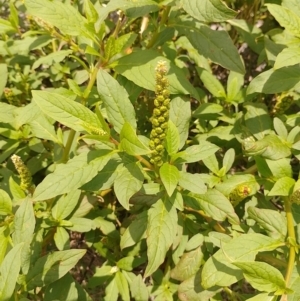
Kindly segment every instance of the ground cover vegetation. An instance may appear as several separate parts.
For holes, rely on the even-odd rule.
[[[28,300],[59,301],[123,300],[188,301],[246,300],[259,301],[300,300],[300,267],[299,263],[300,225],[300,183],[299,179],[300,139],[299,95],[300,91],[300,0],[239,1],[196,0],[73,0],[0,0],[0,288],[0,301],[24,301]]]

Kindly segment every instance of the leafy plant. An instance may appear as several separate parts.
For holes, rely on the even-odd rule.
[[[4,301],[15,300],[105,300],[110,301],[183,300],[253,300],[296,300],[300,298],[298,252],[299,247],[300,201],[299,161],[300,157],[299,73],[300,1],[253,1],[187,0],[141,1],[119,0],[104,1],[84,0],[75,1],[43,0],[1,1],[0,35],[0,136],[0,299]]]

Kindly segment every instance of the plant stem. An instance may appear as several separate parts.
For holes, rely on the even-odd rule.
[[[291,203],[288,197],[285,197],[284,200],[286,216],[287,221],[287,225],[288,239],[291,239],[294,243],[296,240],[294,225],[294,222],[292,213],[291,208]],[[285,277],[286,286],[288,286],[290,281],[295,261],[295,247],[293,244],[289,244],[289,257],[288,264],[286,272]]]
[[[76,133],[75,130],[71,129],[69,134],[68,139],[63,151],[62,159],[62,163],[66,163],[68,161],[69,157],[70,150]]]

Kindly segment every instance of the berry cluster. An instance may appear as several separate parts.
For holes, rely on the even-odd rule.
[[[163,164],[162,157],[164,150],[163,142],[165,138],[168,125],[169,116],[170,98],[169,100],[170,93],[168,89],[169,83],[166,77],[167,70],[165,61],[159,61],[156,68],[156,85],[155,89],[156,97],[154,101],[154,107],[153,114],[151,118],[152,126],[152,130],[150,136],[150,141],[149,146],[152,151],[152,157],[150,161],[153,165],[160,166]]]

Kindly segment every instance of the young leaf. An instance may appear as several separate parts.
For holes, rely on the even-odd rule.
[[[39,201],[49,199],[56,196],[73,191],[80,187],[84,184],[92,179],[106,164],[114,153],[108,150],[101,150],[99,151],[93,151],[86,153],[82,153],[69,160],[66,164],[62,164],[58,165],[56,169],[53,173],[48,175],[36,188],[33,197],[35,201]]]
[[[179,185],[183,188],[188,190],[191,192],[199,194],[205,194],[207,190],[207,188],[202,178],[199,174],[193,174],[185,172],[180,172]]]
[[[69,233],[62,227],[57,227],[54,236],[54,241],[56,246],[59,251],[70,249]]]
[[[51,53],[48,55],[41,57],[37,60],[36,60],[32,66],[32,69],[36,69],[42,65],[43,64],[51,66],[54,63],[58,63],[64,60],[68,55],[72,53],[72,50],[61,50],[59,51],[58,51]]]
[[[59,199],[51,209],[52,215],[57,221],[62,220],[68,217],[72,212],[75,208],[78,202],[80,195],[81,191],[79,190],[74,190],[60,197]]]
[[[14,232],[12,236],[14,244],[18,244],[22,242],[31,242],[33,236],[35,225],[35,217],[33,208],[33,204],[31,200],[27,198],[23,201],[22,202],[16,213],[14,217]]]
[[[139,274],[138,274],[131,283],[130,286],[130,291],[133,298],[137,301],[149,300],[149,293],[146,285],[143,281],[142,276]]]
[[[7,301],[11,300],[11,297],[13,294],[19,274],[21,266],[21,254],[24,243],[20,243],[15,245],[6,256],[3,261],[0,268],[0,297],[2,301]]]
[[[8,73],[7,69],[7,65],[5,64],[0,64],[0,74],[2,75],[0,79],[0,98],[2,94],[7,82]],[[1,114],[0,116],[0,121],[1,119]],[[3,105],[4,105],[4,103],[0,104]],[[6,111],[1,111],[4,112]]]
[[[120,133],[120,137],[121,141],[120,146],[121,150],[125,151],[127,154],[135,156],[136,155],[143,155],[151,153],[151,150],[140,141],[137,136],[135,131],[132,127],[130,123],[126,122],[125,122]]]
[[[285,291],[286,287],[285,281],[282,275],[279,270],[264,262],[234,262],[233,264],[242,270],[245,278],[251,285],[254,288],[260,291],[273,292],[280,291],[281,295]]]
[[[85,107],[81,104],[74,101],[56,92],[40,91],[32,91],[33,96],[33,100],[45,114],[65,125],[77,131],[86,131],[88,126],[90,126],[97,129],[101,129],[101,125],[96,115],[91,111]],[[87,125],[86,127],[83,125]]]
[[[135,162],[124,165],[119,171],[114,183],[114,190],[117,198],[120,203],[125,209],[129,210],[129,201],[132,196],[142,188],[144,178],[143,174],[140,169],[136,162]]]
[[[253,233],[249,233],[247,234],[243,234],[238,237],[234,238],[228,243],[222,244],[222,248],[211,257],[207,261],[204,265],[202,272],[202,286],[205,288],[209,288],[215,285],[222,286],[228,286],[238,281],[243,278],[242,271],[232,264],[233,262],[244,261],[253,262],[258,252],[269,251],[275,249],[282,244],[280,241],[261,234]]]
[[[27,289],[30,290],[34,289],[36,287],[42,287],[51,283],[59,279],[64,276],[67,272],[73,268],[79,260],[83,257],[87,250],[73,249],[71,250],[59,251],[49,254],[38,259],[32,268],[26,276],[26,281]]]
[[[268,194],[270,196],[288,196],[292,194],[293,188],[295,184],[295,180],[292,178],[288,177],[285,177],[278,179],[271,190]]]
[[[170,120],[173,122],[177,129],[179,133],[180,138],[179,149],[181,149],[185,144],[189,134],[189,125],[191,117],[191,107],[189,99],[181,97],[175,97],[170,103]]]
[[[230,148],[225,154],[223,158],[223,166],[225,170],[225,174],[229,171],[233,164],[235,159],[235,152],[233,148]]]
[[[125,277],[121,271],[117,271],[114,278],[119,292],[122,299],[122,300],[126,301],[130,301],[129,286],[127,281]]]
[[[99,69],[97,76],[97,86],[98,92],[102,99],[106,109],[109,121],[112,123],[117,133],[120,133],[126,121],[131,125],[133,129],[136,129],[136,121],[134,108],[129,99],[126,90],[108,73],[104,69]]]
[[[148,250],[147,248],[148,264],[145,273],[144,277],[147,277],[155,272],[165,259],[165,256],[173,241],[176,235],[177,223],[177,215],[175,207],[171,203],[168,199],[164,201],[160,199],[149,209],[148,214],[147,241]]]
[[[180,177],[178,169],[173,165],[168,164],[170,163],[165,163],[160,167],[159,171],[160,177],[163,184],[169,196],[171,196],[176,188],[177,185]]]
[[[275,117],[273,121],[274,128],[277,134],[282,138],[286,140],[287,140],[288,134],[288,132],[284,123],[279,118]]]
[[[276,60],[274,66],[274,70],[279,69],[284,67],[289,66],[295,65],[300,63],[300,50],[297,48],[286,48],[282,50],[276,58]]]
[[[166,149],[169,155],[173,155],[173,154],[177,153],[179,147],[180,141],[179,133],[178,132],[177,128],[171,120],[169,120],[168,125],[168,127],[165,141]]]
[[[0,189],[0,216],[3,215],[5,216],[11,214],[12,212],[12,202],[9,196],[4,190]]]
[[[183,9],[189,14],[196,19],[202,22],[220,22],[225,21],[229,19],[234,19],[236,12],[228,8],[222,1],[218,0],[205,0],[201,2],[202,3],[192,0],[183,0]]]
[[[216,152],[216,151],[220,148],[215,145],[209,142],[205,141],[201,141],[199,145],[194,145],[187,148],[183,151],[173,155],[171,158],[173,162],[177,160],[182,161],[187,163],[191,163],[199,161],[204,159],[210,156]]]

